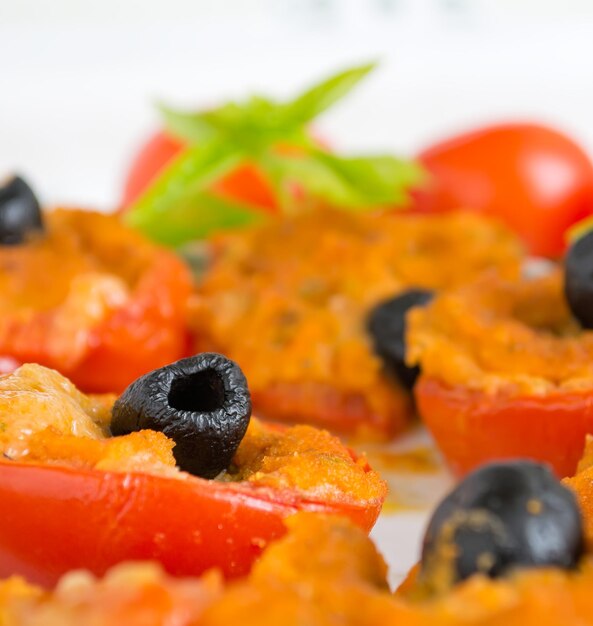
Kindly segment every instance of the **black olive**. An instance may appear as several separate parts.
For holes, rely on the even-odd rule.
[[[445,581],[449,584],[463,580],[478,572],[493,578],[499,577],[514,568],[551,566],[568,569],[576,566],[584,550],[583,526],[580,511],[574,494],[557,480],[547,466],[534,462],[521,460],[484,465],[466,477],[439,505],[431,518],[424,538],[421,565],[421,577],[436,583],[437,588]]]
[[[30,187],[22,178],[15,176],[0,188],[0,245],[13,245],[23,243],[31,232],[43,230],[41,207],[35,195]]]
[[[590,231],[573,243],[567,253],[565,261],[565,295],[572,313],[584,328],[593,329],[593,231]]]
[[[132,383],[115,403],[112,412],[111,432],[116,436],[144,429],[161,431],[176,442],[173,452],[179,468],[198,476],[211,479],[228,467],[247,429],[251,414],[251,401],[246,379],[238,365],[220,354],[212,353],[203,353],[176,362],[146,374]]]
[[[406,314],[413,307],[426,305],[434,296],[433,291],[422,289],[410,289],[388,300],[381,302],[370,311],[366,326],[372,337],[375,351],[383,361],[387,369],[394,373],[405,387],[411,390],[419,374],[419,368],[406,366],[405,355]]]

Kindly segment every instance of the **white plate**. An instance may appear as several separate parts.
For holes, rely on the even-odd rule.
[[[387,446],[355,446],[358,450],[366,453],[373,468],[380,472],[389,485],[389,493],[382,513],[371,535],[389,565],[391,585],[395,586],[401,581],[411,567],[419,558],[423,532],[432,510],[453,485],[453,478],[446,469],[429,436],[422,427],[417,426],[414,430]]]

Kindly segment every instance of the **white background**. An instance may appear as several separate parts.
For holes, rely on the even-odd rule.
[[[336,147],[351,151],[394,151],[408,155],[436,138],[479,123],[507,119],[533,119],[554,124],[572,133],[593,154],[593,0],[293,0],[0,0],[0,175],[17,169],[32,180],[45,202],[76,204],[110,210],[117,204],[124,170],[137,144],[158,124],[151,103],[157,99],[189,107],[214,104],[223,98],[240,97],[255,89],[283,98],[341,66],[373,59],[381,60],[381,68],[345,102],[320,121],[319,129]],[[396,574],[403,573],[418,555],[418,543],[426,513],[414,511],[382,519],[375,533]]]
[[[554,123],[576,135],[593,153],[593,1],[583,0],[0,0],[0,173],[17,169],[30,176],[46,201],[89,204],[108,210],[117,202],[124,169],[136,145],[157,122],[151,103],[157,99],[188,107],[215,103],[222,98],[243,96],[248,90],[258,90],[281,97],[293,93],[311,81],[350,63],[378,58],[383,65],[359,90],[322,120],[321,129],[339,148],[362,151],[386,150],[409,154],[433,139],[461,128],[495,119],[528,118]]]

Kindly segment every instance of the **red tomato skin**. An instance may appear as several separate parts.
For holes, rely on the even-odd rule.
[[[163,252],[155,256],[153,264],[147,268],[130,301],[122,308],[116,311],[94,330],[90,342],[91,346],[84,360],[73,369],[64,373],[76,386],[88,392],[98,393],[109,392],[122,392],[129,384],[148,371],[162,367],[187,355],[188,338],[186,305],[193,288],[192,277],[187,267],[173,255]]]
[[[184,143],[174,137],[163,132],[157,132],[146,141],[135,156],[125,178],[122,202],[124,208],[131,205],[141,194],[148,185],[160,172],[184,147]]]
[[[559,478],[573,475],[583,452],[586,435],[593,432],[593,392],[563,392],[537,397],[508,397],[469,389],[462,386],[449,386],[437,379],[422,376],[416,386],[414,393],[419,414],[454,473],[461,476],[482,464],[496,459],[517,458],[529,458],[548,463]]]
[[[427,186],[415,192],[416,210],[427,212],[444,212],[459,209],[470,209],[500,218],[522,237],[531,255],[558,258],[565,249],[564,233],[570,226],[593,213],[593,165],[585,152],[572,140],[558,131],[540,125],[516,123],[491,126],[468,132],[429,147],[417,156],[432,177]]]
[[[71,364],[66,364],[51,357],[51,340],[47,316],[42,313],[23,323],[16,323],[11,333],[7,333],[0,343],[0,371],[6,373],[26,362],[35,362],[58,370],[67,377],[78,387],[88,393],[121,392],[133,381],[148,371],[164,366],[188,354],[187,303],[194,285],[188,267],[171,252],[163,250],[155,253],[151,263],[147,266],[125,305],[112,312],[92,330],[83,358]]]
[[[348,438],[376,439],[380,441],[390,441],[408,427],[415,414],[408,394],[398,388],[389,397],[389,405],[385,406],[382,411],[375,411],[370,407],[363,394],[348,394],[327,386],[311,386],[295,383],[276,384],[265,389],[252,392],[252,401],[258,414],[280,422],[294,423],[294,415],[299,415],[299,421],[312,424]]]
[[[187,146],[184,142],[160,130],[152,136],[140,149],[134,159],[125,180],[122,204],[124,210],[136,200],[163,169],[168,164]],[[230,173],[214,186],[214,191],[222,195],[237,201],[247,203],[270,213],[276,213],[278,208],[273,191],[262,173],[253,164],[245,164]]]
[[[139,473],[122,473],[0,461],[0,576],[21,575],[32,582],[47,586],[53,586],[63,574],[72,569],[85,568],[99,576],[116,563],[128,560],[156,559],[173,575],[198,575],[213,567],[219,567],[227,578],[245,575],[267,544],[285,534],[284,517],[299,511],[313,511],[347,516],[369,532],[381,510],[382,500],[373,503],[348,501],[332,503],[308,499],[293,491],[254,487],[247,483],[224,483],[189,477],[185,480]]]

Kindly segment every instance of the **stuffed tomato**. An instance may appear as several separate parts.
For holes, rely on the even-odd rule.
[[[43,214],[32,192],[22,179],[14,178],[0,190],[0,359],[2,370],[8,371],[25,362],[36,362],[57,369],[86,391],[98,392],[121,391],[140,374],[182,357],[187,349],[186,310],[192,279],[185,265],[174,254],[153,244],[114,217],[86,211],[61,209]]]
[[[43,584],[52,584],[69,569],[84,568],[98,574],[122,560],[157,559],[172,574],[196,574],[216,566],[228,577],[246,573],[268,542],[284,533],[283,519],[300,510],[344,514],[368,532],[376,520],[386,494],[385,484],[368,465],[327,432],[304,426],[282,429],[250,419],[251,404],[245,380],[237,365],[218,354],[201,354],[151,372],[131,384],[120,398],[84,395],[59,373],[37,365],[26,365],[0,379],[0,439],[3,455],[0,465],[0,576],[17,573]]]
[[[483,462],[496,458],[529,457],[550,463],[559,477],[573,474],[584,447],[586,433],[593,433],[593,334],[577,320],[575,310],[567,296],[569,279],[558,270],[544,277],[510,282],[491,277],[476,284],[437,296],[429,306],[412,310],[408,317],[408,362],[419,365],[423,374],[414,390],[419,412],[454,472],[464,473]]]
[[[249,378],[255,410],[269,419],[312,423],[351,435],[385,439],[404,430],[413,413],[408,390],[388,371],[380,354],[375,352],[376,339],[369,321],[376,306],[414,286],[436,289],[465,282],[493,266],[508,278],[518,275],[522,251],[513,236],[497,224],[468,214],[437,217],[353,214],[339,211],[319,210],[291,217],[279,218],[260,227],[215,238],[211,244],[209,261],[190,304],[190,322],[195,338],[195,349],[222,351],[240,364]]]

